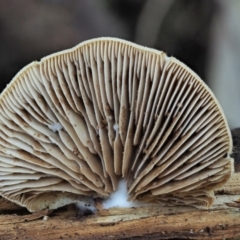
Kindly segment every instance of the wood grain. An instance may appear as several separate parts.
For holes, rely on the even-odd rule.
[[[240,173],[235,173],[227,184],[223,188],[216,191],[216,201],[213,207],[209,210],[201,210],[191,207],[184,206],[172,207],[166,207],[152,206],[136,208],[101,210],[94,215],[84,216],[79,216],[77,208],[72,205],[55,211],[51,213],[44,211],[38,213],[30,214],[24,209],[3,199],[0,199],[0,239],[84,239],[240,239]],[[46,221],[42,218],[47,214],[50,216]]]

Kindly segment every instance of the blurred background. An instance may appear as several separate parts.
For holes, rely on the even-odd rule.
[[[4,89],[18,71],[27,64],[35,60],[39,60],[46,55],[69,48],[87,39],[104,36],[118,37],[161,50],[185,63],[197,73],[211,88],[217,97],[227,117],[231,128],[240,127],[240,0],[234,0],[117,0],[0,0],[0,92]]]

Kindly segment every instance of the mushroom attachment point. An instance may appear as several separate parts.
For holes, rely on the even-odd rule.
[[[91,206],[94,198],[108,198],[111,193],[117,190],[118,182],[124,177],[127,187],[128,201],[163,204],[180,204],[204,207],[210,207],[214,200],[214,189],[219,188],[229,179],[233,169],[233,162],[230,156],[232,149],[231,134],[221,107],[211,91],[197,75],[181,62],[172,57],[167,57],[165,53],[115,38],[100,38],[84,42],[71,49],[45,57],[39,62],[33,62],[19,72],[0,96],[0,195],[34,212],[45,208],[54,209],[73,202],[83,202],[85,206]]]

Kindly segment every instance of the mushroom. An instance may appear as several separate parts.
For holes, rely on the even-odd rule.
[[[230,156],[232,149],[231,133],[221,107],[211,91],[196,74],[181,62],[172,57],[167,57],[165,53],[137,45],[123,40],[112,38],[100,38],[84,42],[71,49],[54,54],[44,58],[39,62],[33,62],[20,71],[2,93],[0,97],[0,195],[34,212],[46,208],[54,209],[77,200],[89,203],[95,198],[107,198],[117,187],[120,179],[124,178],[127,182],[129,200],[163,204],[183,204],[206,207],[210,207],[214,200],[214,190],[226,183],[233,171],[233,161]]]

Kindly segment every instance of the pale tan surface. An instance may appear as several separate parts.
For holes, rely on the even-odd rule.
[[[165,53],[143,47],[122,40],[110,38],[101,38],[82,43],[72,49],[51,55],[29,65],[19,72],[0,97],[0,163],[2,164],[0,174],[0,194],[6,198],[26,207],[32,212],[47,208],[54,208],[64,205],[65,197],[67,203],[75,201],[77,193],[80,199],[101,197],[105,198],[117,189],[119,178],[123,177],[127,180],[129,199],[162,204],[184,204],[205,207],[211,206],[214,200],[213,190],[223,185],[229,178],[234,169],[231,157],[232,143],[230,132],[222,110],[211,91],[197,75],[182,63],[174,58],[167,57]],[[55,132],[51,130],[53,125],[61,123],[62,128]]]

